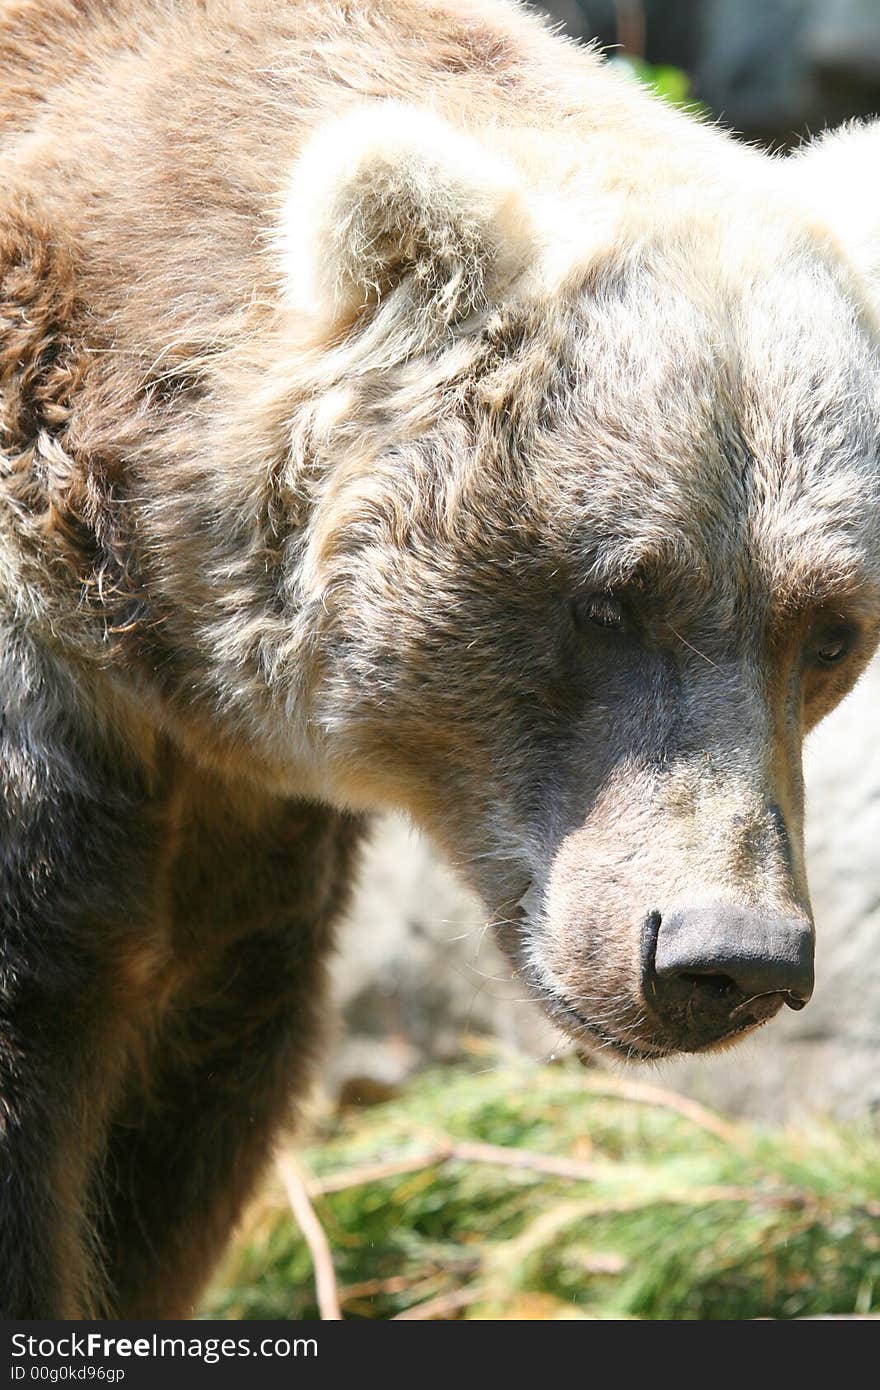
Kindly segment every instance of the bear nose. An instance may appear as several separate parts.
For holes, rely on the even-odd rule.
[[[662,1017],[691,1032],[703,1035],[696,1040],[700,1045],[774,1014],[783,1002],[795,1009],[803,1008],[814,991],[814,930],[808,918],[720,905],[706,908],[681,910],[662,917],[654,912],[647,926],[643,968],[645,997]]]

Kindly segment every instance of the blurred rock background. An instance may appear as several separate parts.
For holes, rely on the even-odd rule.
[[[880,661],[876,662],[855,691],[814,735],[807,748],[808,860],[818,932],[816,993],[809,1007],[798,1015],[788,1011],[748,1043],[716,1058],[689,1059],[655,1069],[649,1079],[689,1092],[721,1109],[765,1119],[793,1119],[815,1110],[847,1116],[880,1106]],[[484,929],[482,909],[426,844],[399,820],[380,823],[364,864],[359,893],[342,944],[335,981],[341,1019],[330,1079],[333,1089],[360,1099],[381,1096],[427,1062],[453,1060],[467,1034],[490,1034],[512,1051],[545,1058],[560,1047],[558,1035],[526,1000]],[[690,77],[690,95],[746,137],[785,146],[843,119],[880,113],[880,0],[616,0],[560,0],[544,7],[576,37],[614,46],[649,63],[680,68]]]
[[[595,38],[605,47],[618,45],[651,63],[679,67],[692,77],[692,94],[725,123],[751,139],[787,146],[806,134],[855,116],[872,115],[880,108],[880,3],[876,0],[615,0],[559,0],[542,6],[575,37],[586,40]]]

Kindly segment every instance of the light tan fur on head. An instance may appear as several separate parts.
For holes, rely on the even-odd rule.
[[[880,315],[880,197],[876,177],[880,159],[880,121],[853,123],[813,140],[785,163],[794,186],[815,216],[833,232],[840,250],[854,269],[863,279],[874,316]]]
[[[294,169],[279,236],[286,270],[288,293],[295,309],[314,314],[329,327],[348,322],[368,306],[377,304],[406,276],[411,293],[401,311],[425,320],[426,342],[441,328],[482,310],[507,289],[533,251],[528,201],[514,167],[444,120],[415,106],[389,101],[357,108],[321,127],[308,142]]]

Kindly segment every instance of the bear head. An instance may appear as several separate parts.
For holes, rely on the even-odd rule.
[[[858,211],[860,171],[880,146],[878,131],[852,131],[790,160],[773,160],[716,137],[720,169],[641,191],[594,168],[577,144],[531,132],[457,130],[441,117],[388,102],[353,111],[317,133],[305,147],[288,193],[279,239],[300,384],[287,487],[310,502],[296,582],[317,634],[308,716],[333,800],[350,807],[401,807],[441,845],[488,904],[498,936],[531,992],[577,1040],[637,1059],[718,1046],[811,995],[814,935],[803,856],[803,735],[852,687],[880,633],[880,359],[877,334],[880,203]]]

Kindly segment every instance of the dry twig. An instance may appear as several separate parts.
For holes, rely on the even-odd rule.
[[[602,1172],[598,1166],[579,1161],[517,1148],[467,1141],[451,1140],[423,1153],[331,1174],[308,1182],[310,1195],[324,1195],[431,1168],[453,1161],[485,1164],[526,1170],[574,1181],[594,1181]]]
[[[424,1301],[394,1315],[393,1320],[429,1320],[442,1318],[482,1299],[486,1291],[476,1285],[471,1287],[454,1290]]]
[[[645,56],[646,46],[646,18],[642,0],[615,0],[617,39],[623,51],[643,60]]]
[[[278,1167],[292,1211],[310,1251],[314,1265],[318,1306],[321,1318],[325,1320],[342,1320],[342,1315],[331,1251],[325,1233],[311,1203],[306,1184],[295,1161],[289,1153],[282,1153],[278,1158]]]
[[[697,1102],[687,1097],[651,1084],[608,1076],[584,1077],[581,1085],[592,1094],[612,1097],[649,1106],[656,1106],[674,1111],[700,1128],[729,1144],[736,1144],[739,1138],[736,1127]]]

